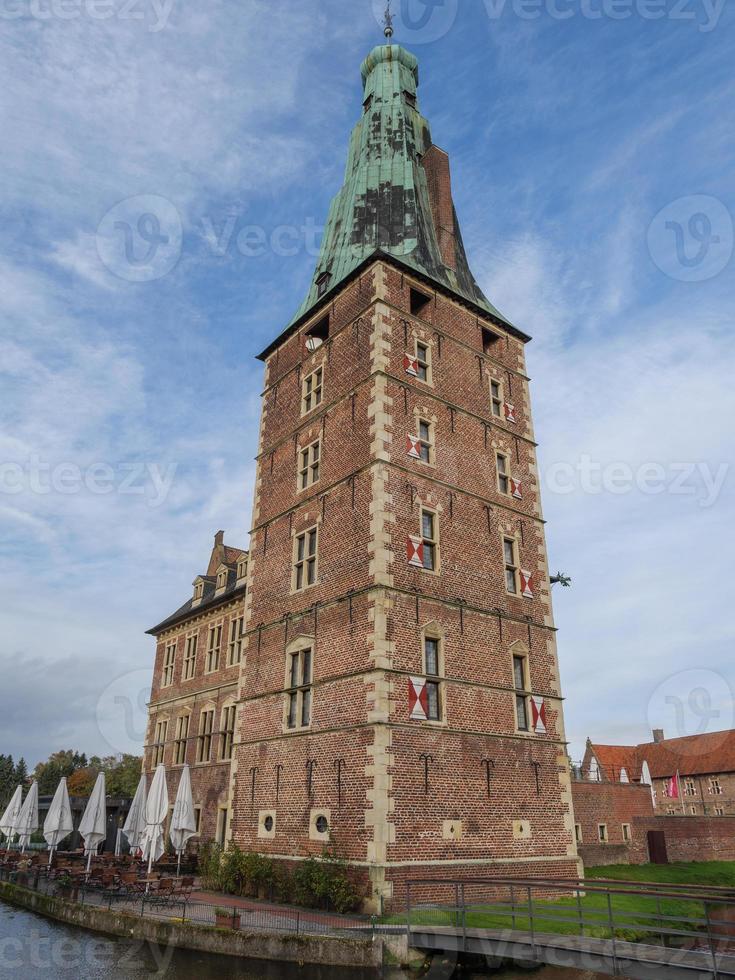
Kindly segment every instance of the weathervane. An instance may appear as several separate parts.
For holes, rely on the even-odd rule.
[[[385,23],[384,31],[385,37],[390,41],[394,33],[393,22],[393,15],[391,12],[391,0],[388,0],[384,18],[384,25]]]

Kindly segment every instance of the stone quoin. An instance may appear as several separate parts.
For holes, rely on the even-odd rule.
[[[227,548],[219,534],[206,575],[195,580],[195,598],[153,630],[158,643],[146,752],[147,769],[162,758],[175,774],[184,757],[192,764],[195,800],[202,809],[200,833],[292,863],[330,849],[350,865],[369,911],[401,907],[410,877],[493,875],[577,876],[582,870],[577,850],[525,349],[528,338],[487,300],[470,271],[453,203],[448,155],[434,144],[417,102],[418,66],[412,53],[388,44],[373,50],[362,65],[363,108],[351,138],[345,183],[332,204],[313,281],[298,314],[262,354],[265,375],[249,553]],[[243,619],[237,663],[227,658],[232,622]],[[208,657],[210,636],[222,626],[217,666]],[[183,750],[179,717],[190,714]],[[186,644],[198,635],[194,668]]]

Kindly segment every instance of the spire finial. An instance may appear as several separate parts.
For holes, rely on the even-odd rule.
[[[390,41],[394,33],[393,22],[393,15],[391,11],[391,0],[388,0],[384,18],[384,25],[385,23],[384,31],[385,37]]]

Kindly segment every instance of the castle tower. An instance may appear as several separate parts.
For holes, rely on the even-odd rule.
[[[296,317],[260,356],[266,365],[245,609],[245,630],[231,786],[231,841],[290,862],[333,846],[361,879],[368,909],[401,905],[406,878],[431,875],[578,875],[559,677],[524,347],[529,338],[492,307],[470,273],[452,200],[448,157],[435,145],[417,103],[418,65],[412,53],[387,44],[372,51],[362,66],[364,110],[351,138],[345,183],[333,201],[312,286]]]

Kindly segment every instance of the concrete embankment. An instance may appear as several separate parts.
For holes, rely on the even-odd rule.
[[[390,958],[403,959],[405,938],[399,937],[343,938],[261,932],[235,931],[165,919],[140,917],[124,912],[74,903],[65,899],[47,896],[8,882],[0,882],[0,899],[65,923],[109,935],[209,953],[255,959],[360,969],[370,972],[379,970],[383,963],[384,951],[390,946]]]

